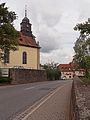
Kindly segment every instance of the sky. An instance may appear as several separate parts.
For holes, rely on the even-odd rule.
[[[73,58],[74,52],[73,48],[76,41],[79,35],[79,32],[74,31],[73,28],[74,28],[76,24],[86,21],[90,16],[90,0],[0,0],[0,3],[5,2],[6,2],[6,6],[8,6],[9,10],[15,11],[15,12],[17,15],[17,19],[14,23],[15,28],[18,30],[20,30],[20,24],[25,15],[25,5],[27,5],[27,15],[30,20],[30,22],[32,25],[32,31],[33,33],[36,37],[36,41],[39,41],[41,48],[41,52],[40,56],[41,64],[49,63],[53,62],[61,64],[63,64],[71,62]]]

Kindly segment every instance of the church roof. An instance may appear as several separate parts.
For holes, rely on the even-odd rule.
[[[38,48],[40,48],[39,44],[37,44],[34,38],[29,36],[23,35],[21,31],[20,33],[20,36],[18,40],[19,40],[19,45],[24,46]]]
[[[33,24],[30,23],[28,18],[27,17],[27,10],[25,7],[25,16],[22,20],[22,21],[20,25],[21,25],[21,31],[20,29],[21,33],[20,31],[20,36],[18,40],[19,40],[19,45],[29,47],[40,48],[39,44],[40,43],[36,42],[35,37],[32,33],[31,26]]]
[[[26,17],[24,17],[22,21],[22,22],[29,23],[29,19]]]

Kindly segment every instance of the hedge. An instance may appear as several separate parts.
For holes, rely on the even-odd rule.
[[[12,79],[13,78],[7,77],[0,77],[0,83],[11,83]]]

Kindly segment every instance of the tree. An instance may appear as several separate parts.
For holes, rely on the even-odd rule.
[[[11,11],[10,10],[9,12],[7,7],[5,7],[5,3],[1,3],[3,4],[0,4],[0,48],[2,52],[0,55],[1,60],[2,59],[5,59],[6,54],[9,53],[10,50],[14,50],[13,51],[17,50],[18,46],[18,39],[17,39],[19,35],[19,34],[16,30],[13,25],[14,20],[16,19],[16,15],[15,12]]]
[[[60,71],[57,67],[57,63],[56,65],[54,62],[50,62],[52,63],[46,64],[44,66],[45,71],[46,70],[48,80],[59,80],[61,76],[61,72]]]
[[[87,22],[78,24],[74,27],[74,31],[75,30],[80,32],[80,36],[79,37],[75,43],[74,49],[75,53],[74,58],[74,62],[79,66],[77,67],[85,69],[86,77],[90,76],[89,75],[90,67],[90,21],[88,20]]]

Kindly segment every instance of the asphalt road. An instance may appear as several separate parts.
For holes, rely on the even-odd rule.
[[[68,83],[70,81],[64,81],[61,80],[57,81],[53,81],[34,83],[20,85],[8,86],[0,87],[0,120],[12,120],[12,118],[16,117],[16,116],[24,111],[34,104],[35,102],[39,100],[43,97],[48,94],[53,90],[54,90],[60,86],[62,86]]]

